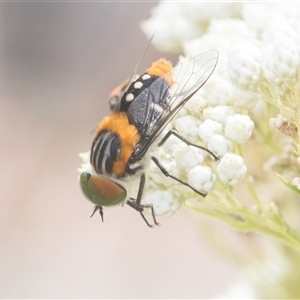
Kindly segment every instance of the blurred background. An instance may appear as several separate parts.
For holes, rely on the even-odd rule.
[[[81,162],[77,154],[89,149],[92,139],[91,133],[98,123],[108,112],[107,96],[110,91],[130,75],[147,45],[147,39],[142,32],[139,25],[142,20],[148,18],[156,2],[60,3],[19,3],[0,3],[0,80],[1,84],[0,99],[1,162],[0,175],[0,298],[211,298],[221,293],[240,276],[235,266],[217,255],[208,244],[204,236],[205,228],[200,228],[199,217],[184,208],[170,218],[158,218],[162,226],[150,230],[138,214],[128,206],[105,209],[105,222],[103,223],[98,215],[90,219],[93,206],[82,194],[79,186],[77,169]],[[142,70],[162,55],[176,62],[176,55],[159,54],[151,45],[141,64]]]

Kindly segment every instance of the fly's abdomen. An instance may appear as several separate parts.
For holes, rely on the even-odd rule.
[[[135,126],[130,124],[125,113],[113,113],[101,122],[96,131],[96,136],[93,142],[91,152],[90,161],[96,172],[99,174],[111,175],[117,177],[123,177],[130,168],[129,159],[134,151],[139,140],[139,136],[138,131]]]
[[[103,130],[98,134],[93,143],[91,153],[91,163],[94,167],[96,172],[99,174],[112,174],[114,164],[119,160],[120,156],[121,148],[121,144],[120,137],[115,133],[107,130]]]

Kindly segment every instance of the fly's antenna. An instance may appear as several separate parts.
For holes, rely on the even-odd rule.
[[[140,64],[140,63],[144,57],[146,53],[150,46],[150,44],[154,37],[155,33],[155,31],[153,34],[148,41],[148,42],[145,49],[144,50],[138,61],[138,63],[136,65],[132,75],[130,78],[131,81],[132,79],[135,75],[137,71],[138,67]]]
[[[149,39],[147,43],[146,47],[142,53],[142,54],[139,59],[136,65],[132,74],[129,79],[128,83],[126,87],[123,91],[122,94],[121,98],[123,97],[124,93],[126,93],[135,76],[137,72],[137,70],[146,53],[150,46],[152,40],[153,40],[155,33],[155,31]]]

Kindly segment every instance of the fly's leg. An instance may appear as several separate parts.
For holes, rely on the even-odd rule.
[[[134,209],[139,212],[145,222],[148,226],[152,228],[156,225],[158,225],[160,224],[156,222],[155,225],[151,225],[146,218],[143,213],[144,208],[148,207],[151,208],[152,212],[153,220],[155,220],[155,216],[153,208],[151,205],[137,205],[135,201],[135,199],[131,198],[127,202],[127,204]]]
[[[180,135],[177,131],[173,130],[170,130],[163,138],[158,145],[158,146],[162,146],[167,140],[171,135],[173,135],[177,137],[179,139],[185,143],[189,146],[192,146],[203,150],[207,152],[212,155],[215,160],[219,160],[221,158],[208,149],[202,146],[197,145],[190,142]]]
[[[156,220],[155,213],[152,205],[145,205],[141,204],[141,200],[145,184],[145,174],[142,174],[140,178],[139,190],[138,191],[137,197],[136,199],[130,198],[127,202],[128,205],[133,208],[137,211],[139,212],[143,219],[149,227],[153,227],[156,225],[160,225]],[[146,208],[150,208],[151,210],[153,220],[155,225],[150,225],[143,213],[143,210]]]
[[[90,217],[90,218],[94,216],[93,215],[99,210],[99,213],[101,217],[103,223],[104,219],[103,218],[103,210],[102,206],[95,206],[95,208],[91,216]]]
[[[154,162],[163,174],[167,177],[169,177],[186,186],[187,186],[198,194],[199,194],[203,197],[207,196],[206,195],[205,193],[202,193],[197,190],[187,183],[172,175],[165,169],[156,157],[152,157],[153,162]]]
[[[207,152],[211,155],[212,155],[215,160],[220,160],[219,156],[218,156],[208,149],[202,146],[197,145],[190,142],[179,134],[176,130],[171,130],[167,132],[167,133],[163,138],[158,145],[158,146],[162,146],[172,134],[185,143],[189,146],[192,146],[203,150]],[[169,177],[184,185],[188,187],[197,193],[204,197],[207,195],[198,191],[186,182],[183,181],[169,173],[162,165],[156,157],[152,157],[153,162],[154,162],[163,174],[167,177]]]

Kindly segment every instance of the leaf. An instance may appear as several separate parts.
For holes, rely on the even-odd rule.
[[[300,190],[296,187],[281,176],[280,174],[276,173],[276,176],[290,189],[298,195],[300,196]]]

